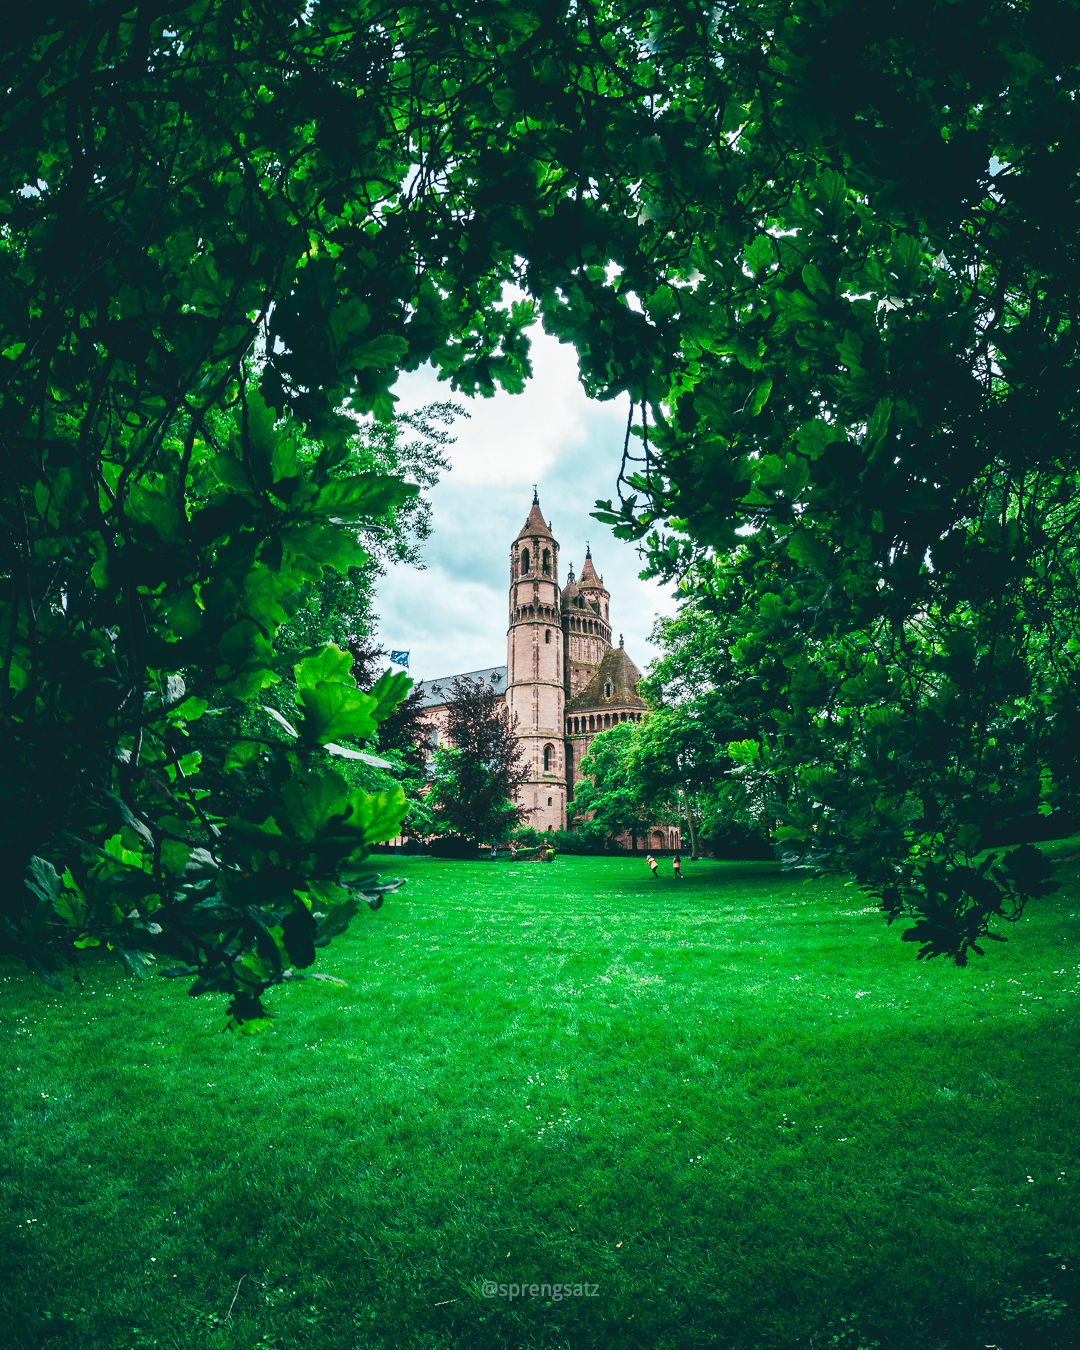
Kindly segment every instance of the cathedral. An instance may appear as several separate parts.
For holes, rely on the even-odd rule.
[[[623,720],[639,721],[647,707],[636,691],[641,675],[624,648],[622,638],[613,646],[609,611],[610,597],[588,551],[579,577],[569,568],[566,583],[560,589],[559,546],[534,494],[531,512],[510,548],[507,664],[463,673],[490,682],[509,709],[531,773],[517,800],[529,812],[528,825],[538,830],[567,828],[567,805],[583,776],[579,768],[596,734]],[[425,707],[429,710],[435,743],[444,735],[447,696],[455,675],[422,682]],[[677,831],[665,831],[654,840],[657,847],[677,846]]]

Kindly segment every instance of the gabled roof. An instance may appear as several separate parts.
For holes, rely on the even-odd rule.
[[[583,689],[573,698],[567,702],[565,712],[570,715],[585,711],[603,710],[615,707],[630,707],[643,709],[648,706],[637,693],[637,688],[642,676],[621,645],[606,652],[597,672]],[[605,697],[604,690],[609,683],[611,687],[611,694]]]
[[[451,694],[451,685],[456,678],[471,678],[491,686],[497,694],[505,694],[507,682],[507,665],[483,667],[481,669],[419,682],[423,695],[421,706],[425,708],[439,706],[445,703]]]

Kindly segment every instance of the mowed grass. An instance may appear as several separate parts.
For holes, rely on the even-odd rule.
[[[562,858],[552,865],[385,859],[409,886],[319,958],[348,988],[294,987],[274,997],[275,1029],[252,1038],[222,1034],[222,1003],[161,979],[135,986],[104,961],[88,965],[81,987],[57,996],[9,960],[0,969],[5,1142],[2,1160],[3,1343],[16,1347],[451,1347],[864,1347],[1073,1346],[1077,1337],[1080,900],[1075,864],[1063,865],[1064,888],[967,969],[919,963],[855,886],[796,879],[767,864],[686,863],[684,881],[654,880],[642,861]],[[510,1299],[510,1285],[541,1288]],[[483,1280],[507,1289],[485,1297]]]

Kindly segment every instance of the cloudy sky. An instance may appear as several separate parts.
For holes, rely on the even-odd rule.
[[[594,562],[611,594],[611,622],[614,633],[624,632],[628,652],[642,671],[657,652],[647,639],[657,613],[674,614],[671,588],[638,579],[641,562],[635,549],[589,516],[597,498],[613,498],[625,431],[627,401],[601,404],[587,399],[577,379],[575,353],[535,327],[531,334],[534,375],[523,394],[471,399],[455,395],[427,369],[402,377],[394,388],[402,411],[450,397],[463,404],[471,416],[455,423],[457,442],[450,450],[452,469],[431,492],[434,531],[425,548],[426,570],[394,566],[380,582],[375,607],[380,619],[377,637],[387,649],[408,649],[413,678],[433,678],[505,663],[509,549],[530,510],[533,482],[538,485],[541,507],[560,545],[560,584],[571,561],[579,574],[590,540]]]

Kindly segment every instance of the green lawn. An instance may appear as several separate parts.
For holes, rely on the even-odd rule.
[[[222,1003],[160,979],[135,987],[105,963],[89,966],[81,988],[54,995],[11,960],[0,965],[5,1103],[0,1208],[5,1343],[20,1347],[512,1347],[903,1347],[1073,1347],[1080,1339],[1077,1040],[1080,997],[1080,889],[1076,864],[1064,864],[1065,887],[967,970],[919,963],[854,886],[792,879],[768,864],[688,863],[682,886],[635,861],[561,857],[554,865],[385,859],[409,886],[319,958],[348,988],[295,987],[275,997],[276,1029],[252,1038],[224,1035]],[[512,1285],[570,1284],[570,1297],[508,1297]],[[507,1285],[507,1296],[484,1297],[482,1281]]]

